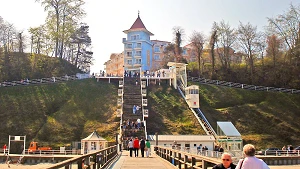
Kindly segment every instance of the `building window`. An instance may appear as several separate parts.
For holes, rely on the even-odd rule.
[[[155,46],[154,51],[156,52],[160,52],[160,50],[159,46]]]
[[[132,52],[127,52],[126,56],[128,56],[132,57]]]
[[[141,51],[136,51],[135,57],[136,56],[141,56]]]
[[[141,59],[136,59],[135,62],[135,64],[141,64]]]
[[[132,48],[132,44],[127,44],[127,48]]]
[[[159,60],[160,59],[159,55],[155,55],[154,58],[154,60]]]
[[[141,43],[137,43],[137,48],[141,48],[142,44]]]
[[[127,60],[127,64],[129,65],[132,65],[132,60]]]
[[[190,94],[200,94],[198,92],[200,91],[196,89],[190,89]]]
[[[91,142],[91,150],[96,150],[96,142]]]
[[[139,35],[132,35],[131,38],[131,40],[139,40]]]

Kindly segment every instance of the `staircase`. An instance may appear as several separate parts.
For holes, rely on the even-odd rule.
[[[142,105],[142,101],[141,84],[140,77],[124,77],[123,94],[123,112],[122,116],[123,122],[123,127],[122,132],[123,140],[126,140],[127,138],[134,137],[138,137],[140,140],[141,136],[145,138],[145,129],[143,121]],[[139,127],[136,126],[131,124],[136,123],[137,119],[140,119],[141,122]],[[140,107],[138,111],[134,114],[133,112],[133,108],[134,106],[138,106]],[[132,125],[128,125],[128,121],[130,124]]]

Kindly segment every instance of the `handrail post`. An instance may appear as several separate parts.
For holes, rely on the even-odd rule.
[[[196,164],[196,159],[197,158],[193,157],[192,156],[191,163],[193,169]]]
[[[188,169],[188,164],[187,166],[188,160],[188,156],[186,155],[184,155],[184,169]]]
[[[178,168],[181,169],[182,167],[181,157],[181,153],[178,153]]]

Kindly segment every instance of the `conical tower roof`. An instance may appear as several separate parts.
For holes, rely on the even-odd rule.
[[[131,27],[130,29],[146,29],[146,28],[139,16],[138,14],[138,17]]]
[[[128,33],[134,31],[143,31],[147,32],[150,36],[154,35],[154,34],[147,30],[140,17],[138,13],[138,16],[134,23],[133,24],[130,29],[122,31],[127,34]]]

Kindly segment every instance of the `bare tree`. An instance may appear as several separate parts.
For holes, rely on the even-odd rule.
[[[238,45],[244,53],[245,53],[247,58],[246,57],[247,62],[250,67],[250,77],[251,83],[253,83],[254,73],[254,60],[256,57],[257,48],[257,44],[259,41],[259,35],[257,31],[257,27],[250,24],[251,23],[243,24],[241,21],[240,23],[237,30],[238,34],[237,36],[238,44]]]
[[[176,61],[176,57],[175,44],[173,43],[168,44],[165,48],[164,53],[163,51],[164,55],[163,59],[162,57],[161,67],[164,68],[168,68],[167,64],[168,62],[172,62]]]
[[[261,61],[262,65],[262,68],[264,68],[264,61],[265,51],[267,46],[266,37],[264,33],[258,33],[258,41],[256,43],[257,49],[259,53],[259,57]]]
[[[282,14],[275,18],[268,18],[269,25],[268,28],[270,35],[274,34],[274,33],[281,37],[284,41],[289,50],[287,54],[289,55],[289,62],[290,64],[295,63],[296,67],[300,62],[300,11],[300,6],[296,7],[295,6],[291,4],[289,9],[286,13]]]
[[[205,42],[206,41],[205,38],[204,34],[200,32],[194,31],[191,36],[190,39],[190,41],[192,45],[193,49],[195,52],[197,57],[198,63],[198,68],[199,72],[198,75],[199,77],[203,74],[204,62],[202,55]],[[201,65],[203,66],[200,66]]]
[[[236,33],[234,29],[230,27],[229,23],[225,23],[225,21],[221,21],[220,23],[215,23],[213,29],[216,30],[216,39],[215,44],[217,48],[218,49],[216,49],[221,63],[223,68],[226,70],[230,69],[231,59],[231,57],[230,52],[233,51],[232,47],[234,43],[236,40]]]
[[[176,62],[178,62],[180,57],[181,57],[182,50],[181,47],[185,34],[185,33],[184,29],[179,26],[175,26],[174,28],[173,26],[173,31],[175,46],[175,50],[176,56],[175,54]]]
[[[14,41],[12,40],[16,37],[15,36],[16,31],[13,25],[7,22],[5,22],[1,17],[0,19],[0,44],[2,44],[4,50],[3,54],[3,58],[1,58],[2,62],[0,62],[0,67],[2,68],[1,73],[1,80],[8,80],[11,76],[12,78],[12,65],[9,53],[11,52],[9,51],[13,51]]]
[[[277,67],[276,66],[277,59],[279,58],[280,51],[281,41],[276,35],[272,35],[267,37],[267,50],[266,48],[267,57],[268,57],[272,58],[273,64],[273,68]]]
[[[216,26],[216,22],[213,23],[212,32],[210,38],[209,44],[210,52],[211,59],[212,63],[212,70],[211,74],[212,78],[214,78],[215,68],[215,54],[214,52],[215,48],[215,44],[217,40],[217,30],[215,24]]]

